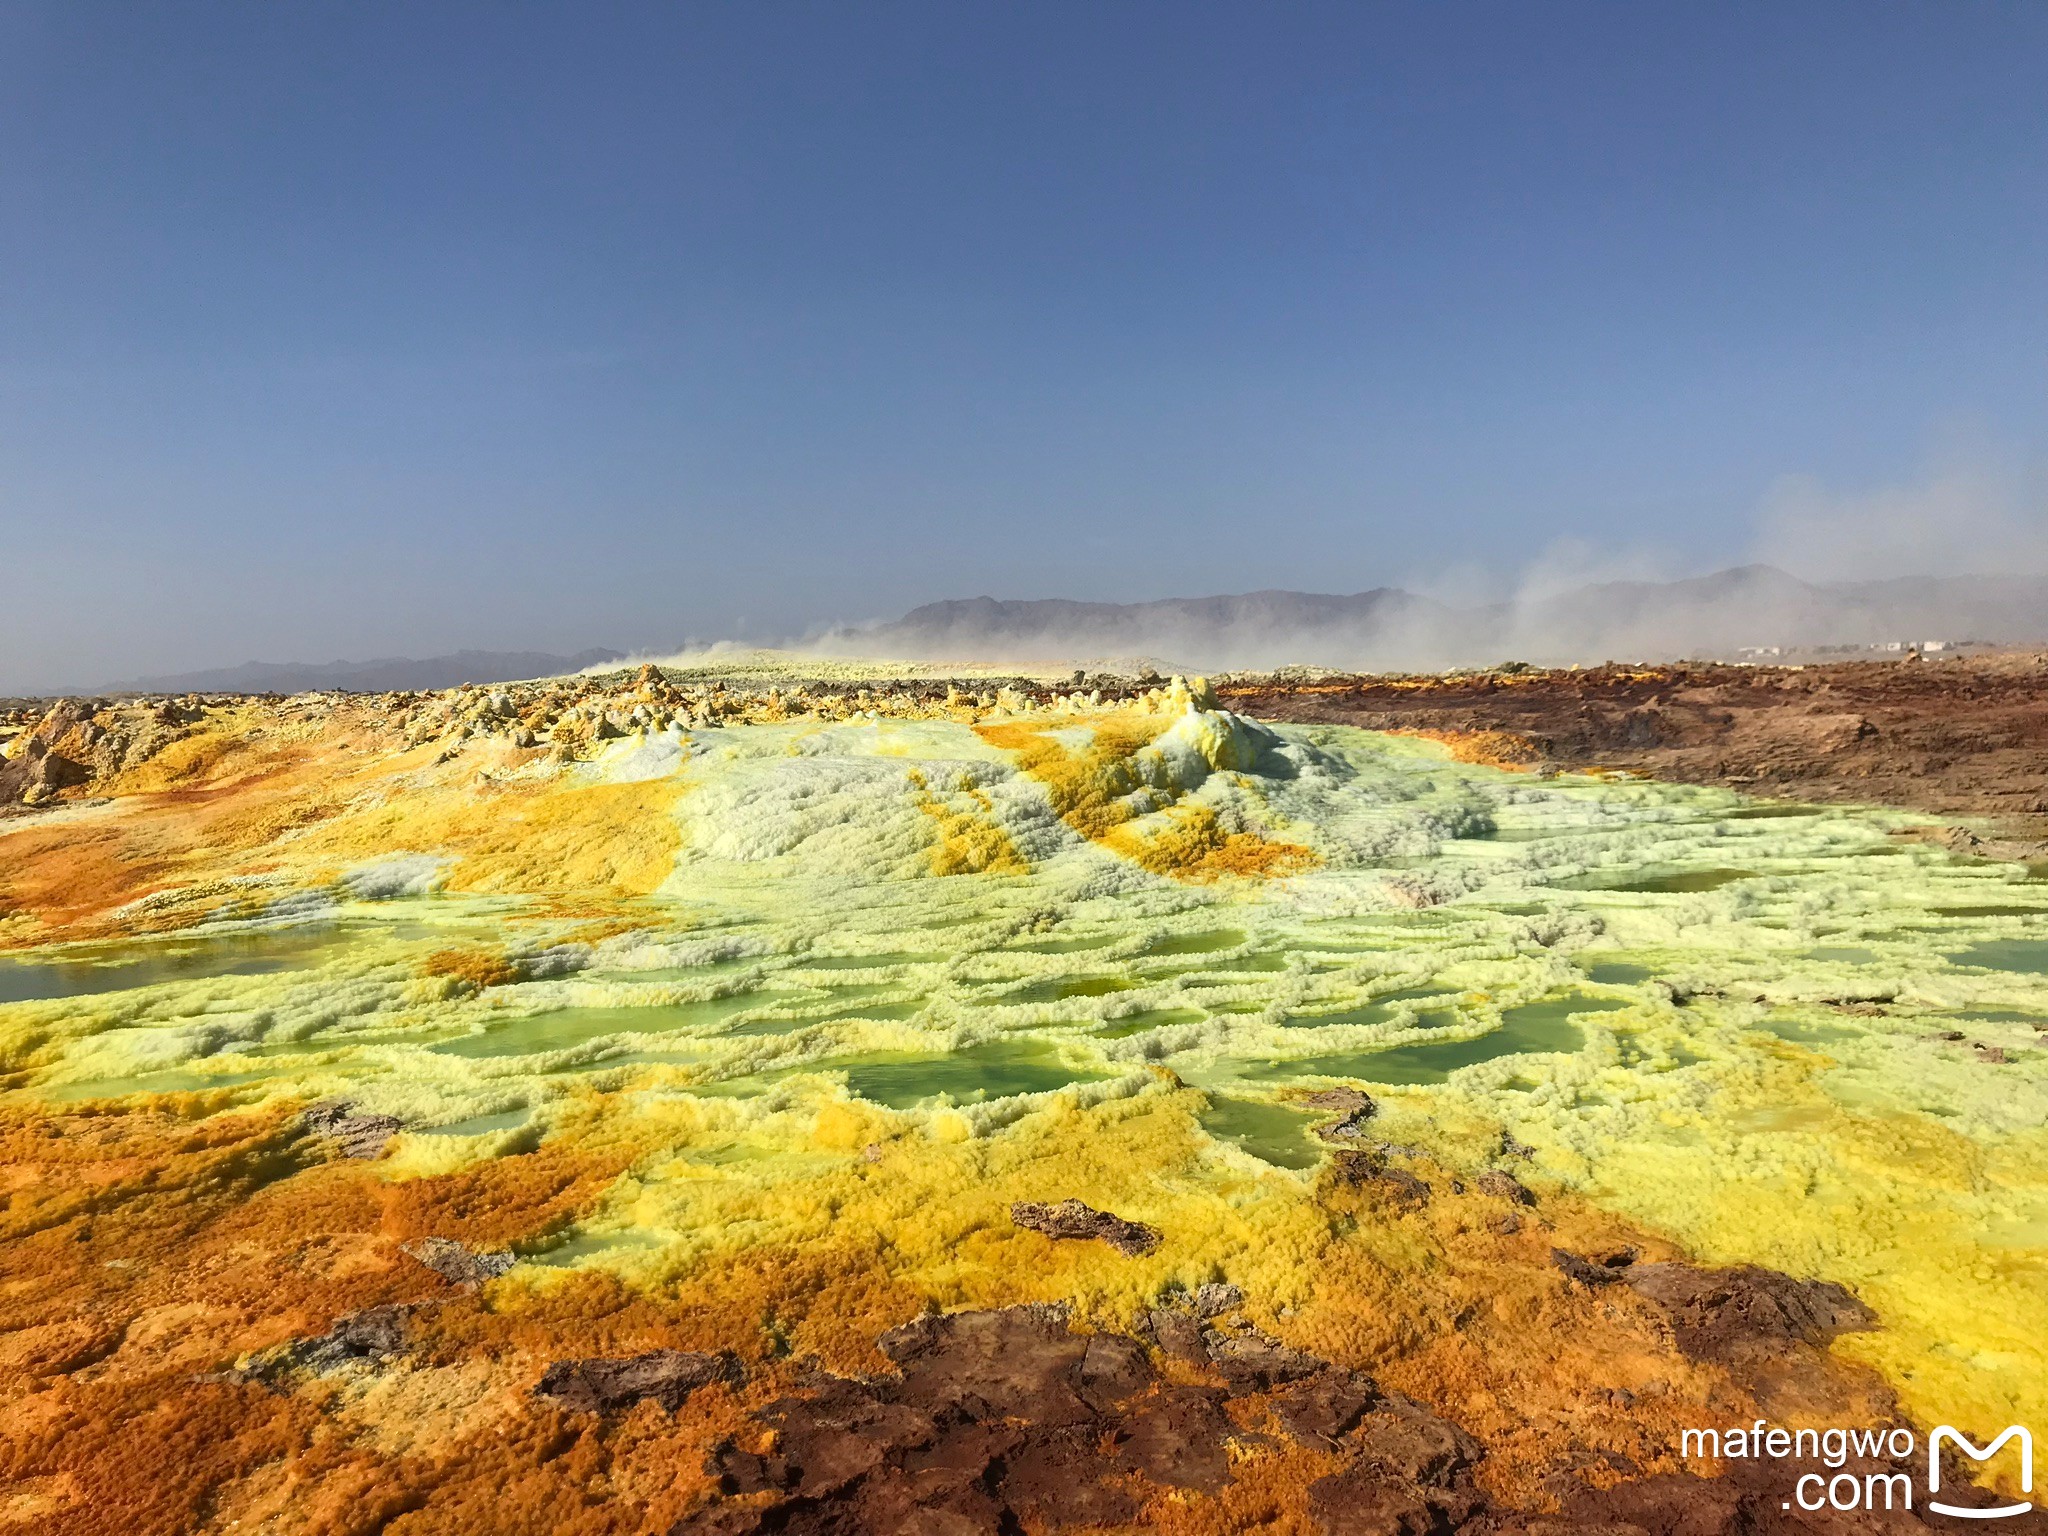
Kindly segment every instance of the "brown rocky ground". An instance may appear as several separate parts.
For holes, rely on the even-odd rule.
[[[1984,819],[1991,827],[1946,834],[1964,847],[1972,835],[2013,844],[2015,853],[2038,852],[2048,837],[2048,653],[1999,653],[1952,661],[1862,662],[1804,666],[1742,666],[1707,663],[1484,672],[1410,677],[1241,677],[1218,683],[1226,706],[1266,720],[1335,723],[1442,736],[1463,756],[1518,765],[1621,769],[1669,780],[1726,786],[1761,795],[1811,801],[1885,804],[1922,810],[1934,817]]]

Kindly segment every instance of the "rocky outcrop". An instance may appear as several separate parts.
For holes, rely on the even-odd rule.
[[[1345,1469],[1320,1483],[1312,1499],[1330,1531],[1379,1529],[1348,1522],[1357,1508],[1415,1509],[1446,1529],[1487,1505],[1470,1480],[1482,1449],[1466,1432],[1407,1399],[1381,1394],[1368,1379],[1265,1340],[1258,1348],[1280,1352],[1271,1369],[1224,1371],[1222,1387],[1175,1382],[1161,1373],[1140,1341],[1116,1333],[1076,1334],[1058,1307],[1020,1308],[924,1318],[882,1336],[878,1345],[899,1373],[865,1380],[816,1375],[797,1393],[772,1402],[756,1415],[773,1438],[715,1447],[706,1466],[718,1479],[720,1497],[675,1528],[675,1536],[747,1536],[756,1532],[986,1532],[1133,1528],[1142,1524],[1148,1496],[1219,1495],[1233,1481],[1233,1445],[1261,1438],[1241,1425],[1268,1409],[1284,1434],[1344,1460]]]
[[[430,1236],[401,1244],[401,1248],[407,1255],[450,1282],[466,1289],[472,1289],[509,1271],[518,1260],[509,1252],[476,1251],[457,1241],[435,1236]]]
[[[1778,1351],[1793,1342],[1819,1347],[1846,1332],[1865,1331],[1877,1325],[1876,1315],[1845,1288],[1837,1283],[1799,1279],[1755,1266],[1705,1270],[1676,1262],[1628,1265],[1625,1278],[1632,1289],[1656,1303],[1670,1318],[1678,1347],[1691,1358],[1726,1362],[1757,1350]]]
[[[1090,1207],[1078,1200],[1070,1199],[1051,1205],[1028,1202],[1013,1203],[1009,1213],[1014,1224],[1056,1239],[1102,1240],[1129,1257],[1139,1257],[1154,1250],[1163,1239],[1157,1229]]]
[[[621,1412],[642,1401],[651,1401],[672,1414],[697,1389],[715,1383],[737,1386],[743,1378],[739,1363],[729,1351],[715,1354],[663,1349],[625,1358],[557,1362],[548,1366],[533,1392],[573,1412],[604,1414]]]
[[[411,1308],[387,1303],[341,1317],[324,1334],[294,1340],[248,1359],[226,1375],[229,1381],[256,1381],[275,1390],[285,1390],[295,1375],[323,1375],[349,1365],[379,1365],[408,1349]]]
[[[351,1102],[335,1100],[313,1105],[301,1115],[301,1125],[308,1134],[331,1141],[345,1157],[367,1160],[377,1158],[391,1138],[403,1128],[403,1121],[393,1116],[359,1113]]]

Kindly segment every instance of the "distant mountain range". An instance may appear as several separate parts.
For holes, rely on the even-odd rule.
[[[293,693],[335,690],[363,692],[420,691],[448,688],[468,683],[494,683],[558,675],[625,658],[622,652],[598,648],[567,655],[537,652],[496,652],[469,650],[425,659],[392,658],[355,662],[273,664],[253,661],[215,670],[139,678],[108,687],[104,692],[177,693]]]
[[[1752,565],[1676,582],[1606,582],[1548,596],[1480,606],[1454,606],[1391,587],[1342,596],[1280,591],[1123,604],[981,598],[931,603],[893,621],[835,633],[833,645],[867,654],[979,660],[1146,655],[1203,667],[1266,667],[1289,664],[1416,669],[1514,659],[1556,663],[1736,655],[1745,648],[1851,646],[1931,640],[2048,641],[2048,577],[1903,578],[1861,583],[1808,583],[1769,566]]]
[[[2048,642],[2048,576],[1909,578],[1859,583],[1809,583],[1769,566],[1751,565],[1675,582],[1612,582],[1504,603],[1460,607],[1391,587],[1347,595],[1270,591],[1123,604],[983,597],[928,603],[897,620],[836,630],[823,637],[822,648],[849,654],[910,659],[1031,662],[1139,658],[1212,670],[1289,665],[1415,670],[1517,659],[1538,663],[1733,657],[1747,648],[1803,649],[1939,641]],[[565,674],[626,658],[619,650],[593,649],[573,654],[467,651],[431,658],[297,664],[250,663],[216,670],[140,678],[102,690],[162,693],[424,690]]]

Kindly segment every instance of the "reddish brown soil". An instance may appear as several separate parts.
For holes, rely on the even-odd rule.
[[[2027,652],[1941,662],[1863,662],[1795,667],[1688,664],[1399,678],[1243,679],[1217,689],[1228,707],[1264,719],[1416,731],[1457,740],[1475,733],[1514,733],[1530,750],[1517,755],[1511,742],[1472,741],[1469,755],[1573,769],[1601,767],[1791,799],[1886,804],[1922,810],[1941,818],[1986,818],[1992,835],[2038,847],[2048,835],[2048,655]]]

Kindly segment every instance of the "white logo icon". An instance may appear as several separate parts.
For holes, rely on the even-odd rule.
[[[2021,1491],[2032,1494],[2032,1442],[2030,1432],[2022,1425],[2009,1426],[1986,1447],[1980,1448],[1951,1426],[1941,1425],[1933,1431],[1928,1440],[1929,1467],[1928,1480],[1930,1494],[1939,1494],[1941,1487],[1940,1449],[1944,1440],[1953,1441],[1960,1452],[1977,1461],[1987,1461],[2009,1441],[2017,1437],[2021,1453]],[[1931,1501],[1928,1506],[1931,1511],[1957,1517],[1991,1519],[2028,1513],[2034,1506],[2025,1502],[1990,1508],[1962,1507]]]

